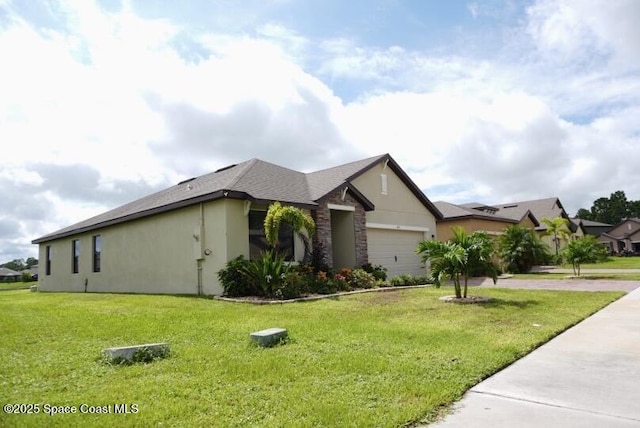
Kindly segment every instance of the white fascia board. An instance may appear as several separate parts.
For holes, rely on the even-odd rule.
[[[326,206],[331,210],[351,211],[355,211],[355,207],[354,206],[342,205],[332,204],[330,203]]]

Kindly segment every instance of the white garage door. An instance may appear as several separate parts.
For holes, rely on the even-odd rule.
[[[420,275],[425,275],[426,271],[424,265],[420,260],[420,256],[414,252],[419,242],[425,239],[423,232],[399,230],[393,230],[373,228],[368,228],[367,234],[369,262],[373,265],[381,265],[387,268],[387,275],[389,279],[401,274]]]

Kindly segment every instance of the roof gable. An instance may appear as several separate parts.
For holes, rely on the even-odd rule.
[[[632,219],[627,219],[610,229],[607,233],[609,236],[616,237],[633,234],[640,229],[640,219],[630,218]]]

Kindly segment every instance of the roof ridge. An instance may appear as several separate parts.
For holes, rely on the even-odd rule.
[[[256,158],[253,158],[248,161],[246,161],[238,165],[238,166],[244,164],[246,165],[242,167],[245,169],[242,171],[233,178],[229,183],[229,187],[230,189],[234,187],[240,180],[240,179],[246,175],[253,165],[254,165],[260,160]]]

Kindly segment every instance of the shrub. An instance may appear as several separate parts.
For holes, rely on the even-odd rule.
[[[351,271],[351,277],[349,281],[349,285],[353,288],[360,289],[369,289],[374,287],[376,283],[376,279],[372,274],[367,272],[363,269],[358,268]]]
[[[432,277],[424,276],[414,276],[407,274],[402,274],[391,279],[391,286],[412,286],[429,284],[433,283]]]
[[[330,275],[324,271],[320,271],[313,277],[312,284],[311,282],[312,287],[311,292],[319,294],[332,294],[338,292],[338,285],[336,281],[330,279]]]
[[[256,291],[253,283],[246,278],[246,271],[250,262],[241,255],[240,256],[226,263],[226,267],[218,272],[218,278],[223,287],[223,294],[226,296],[236,297],[243,296],[256,295]]]
[[[262,258],[249,262],[245,269],[245,277],[253,284],[258,296],[267,297],[275,297],[275,291],[279,289],[285,277],[289,270],[289,266],[285,261],[285,256],[274,251],[264,251]]]
[[[433,282],[433,280],[428,276],[415,276],[413,279],[413,284],[411,285],[421,285],[432,284]]]
[[[503,234],[499,237],[498,248],[498,254],[502,261],[506,271],[513,273],[524,273],[530,271],[533,265],[547,262],[549,259],[549,252],[546,244],[542,243],[538,235],[534,230],[516,225],[512,225],[504,229]]]
[[[406,274],[402,274],[392,278],[391,281],[391,285],[394,286],[409,286],[416,285],[414,279],[411,275]]]
[[[369,273],[373,275],[376,280],[385,281],[386,281],[387,277],[387,268],[381,265],[376,265],[374,266],[370,264],[372,263],[367,263],[363,265],[362,264],[362,269]]]
[[[290,271],[285,274],[281,283],[274,293],[277,298],[282,299],[292,299],[300,297],[308,293],[308,281],[304,274],[299,271]]]

